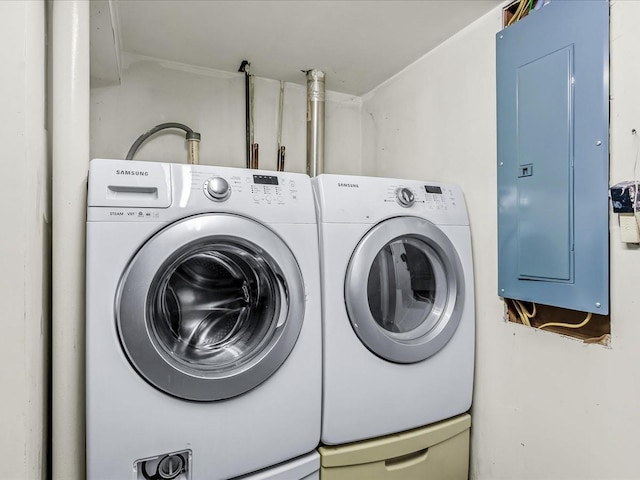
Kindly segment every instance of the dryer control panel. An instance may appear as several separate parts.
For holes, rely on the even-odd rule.
[[[397,216],[415,216],[422,217],[436,224],[457,225],[468,225],[468,218],[463,193],[458,185],[435,182],[426,182],[409,180],[324,174],[312,179],[320,207],[320,221],[327,223],[375,223],[381,219]]]
[[[457,205],[457,199],[454,190],[451,186],[434,185],[420,185],[416,186],[403,184],[397,186],[392,184],[388,187],[385,202],[391,203],[395,202],[402,207],[409,208],[415,205],[423,206],[430,211],[446,211],[450,209],[455,209]]]

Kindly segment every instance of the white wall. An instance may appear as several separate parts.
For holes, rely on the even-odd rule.
[[[640,361],[640,320],[638,313],[640,274],[640,250],[620,245],[614,220],[611,227],[611,292],[612,348],[585,344],[558,335],[504,322],[502,304],[497,295],[495,54],[495,34],[501,27],[501,10],[497,8],[364,97],[363,108],[363,173],[368,174],[458,182],[463,187],[469,209],[473,239],[477,313],[476,374],[473,411],[471,479],[480,480],[535,480],[571,479],[618,480],[639,478],[637,456],[637,429],[640,424],[640,378],[636,371]],[[612,2],[611,81],[612,103],[611,174],[613,182],[631,178],[640,139],[631,135],[631,128],[640,129],[640,30],[636,29],[640,16],[640,2]]]
[[[184,123],[202,134],[200,160],[202,164],[245,167],[245,129],[244,74],[222,72],[140,57],[126,55],[121,85],[92,88],[91,115],[91,157],[124,158],[130,146],[139,135],[160,123],[172,121]],[[325,167],[326,172],[345,170],[349,173],[360,173],[361,126],[361,99],[357,97],[327,91]],[[262,78],[255,78],[254,98],[255,142],[259,144],[260,168],[275,170],[277,147],[277,121],[280,86],[279,82]],[[286,146],[286,170],[305,173],[306,169],[306,86],[286,82],[285,88],[282,144]],[[140,149],[134,159],[185,162],[187,157],[184,134],[175,131],[151,137]]]
[[[1,341],[0,382],[2,395],[0,414],[0,476],[7,480],[44,478],[46,455],[46,420],[48,331],[50,221],[48,217],[49,202],[49,178],[45,141],[45,60],[44,21],[45,5],[43,1],[2,1],[0,6],[0,63],[3,69],[0,78],[0,141],[3,146],[0,161],[3,182],[0,191],[0,215],[3,221],[0,238],[0,269]]]

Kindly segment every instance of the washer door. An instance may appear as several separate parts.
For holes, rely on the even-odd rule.
[[[293,254],[281,238],[265,226],[243,217],[220,214],[210,214],[191,217],[170,225],[150,239],[132,259],[120,282],[115,308],[120,339],[127,356],[140,375],[157,388],[179,398],[200,401],[213,401],[237,396],[257,386],[271,376],[283,363],[293,348],[301,329],[304,315],[304,287],[301,272]]]
[[[434,355],[446,345],[453,335],[460,321],[464,302],[464,282],[462,266],[454,246],[446,235],[432,223],[418,217],[396,217],[378,224],[364,236],[354,251],[348,266],[345,285],[345,300],[350,321],[357,335],[367,348],[384,359],[398,363],[415,363]]]

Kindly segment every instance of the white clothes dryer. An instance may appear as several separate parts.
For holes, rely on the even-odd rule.
[[[323,395],[322,442],[331,445],[372,438],[423,426],[467,411],[471,406],[474,363],[474,288],[470,230],[463,194],[458,186],[432,182],[337,175],[321,175],[312,179],[319,215],[323,308]]]
[[[317,249],[317,226],[311,183],[306,175],[207,166],[96,159],[90,163],[87,220],[87,290],[86,335],[87,479],[92,480],[132,479],[137,480],[219,480],[246,474],[305,454],[317,446],[320,434],[321,354],[320,282]]]

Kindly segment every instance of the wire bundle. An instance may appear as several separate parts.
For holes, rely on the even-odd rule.
[[[516,312],[522,324],[531,327],[530,319],[536,316],[537,312],[535,303],[532,303],[532,310],[533,311],[529,312],[523,303],[517,300],[513,300],[513,305]]]
[[[537,315],[536,303],[532,303],[532,309],[530,312],[520,300],[512,300],[514,309],[516,312],[522,324],[527,326],[532,327],[531,320],[533,318]],[[552,326],[575,329],[580,328],[586,325],[592,319],[592,313],[589,312],[584,320],[577,324],[573,324],[561,322],[549,322],[536,327],[539,329],[543,329]]]
[[[532,10],[534,1],[532,0],[521,0],[515,12],[509,21],[508,20],[507,26],[510,26],[523,18]]]

